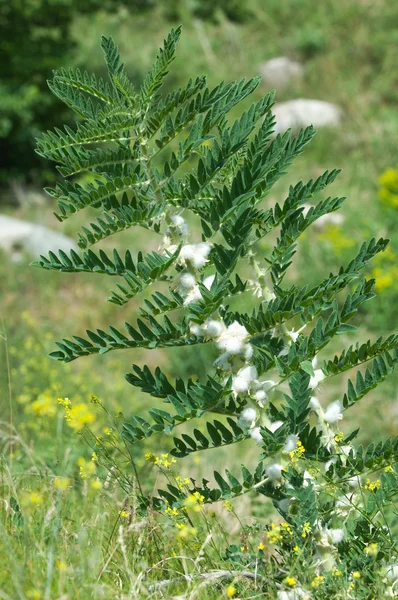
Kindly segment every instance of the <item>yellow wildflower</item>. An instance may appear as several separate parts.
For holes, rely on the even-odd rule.
[[[376,557],[378,553],[378,544],[376,543],[371,543],[365,547],[364,551],[367,555],[372,557]]]
[[[265,547],[263,543],[261,541],[260,544],[258,546],[258,550],[263,551]]]
[[[43,393],[38,395],[36,400],[30,405],[30,412],[39,417],[54,417],[57,413],[57,409],[52,396],[48,393]]]
[[[334,436],[334,440],[338,443],[342,442],[344,438],[344,433],[341,431]]]
[[[86,479],[91,475],[92,475],[96,472],[96,468],[95,463],[91,461],[88,461],[84,458],[82,457],[78,459],[77,463],[79,467],[79,472],[80,476],[84,479]]]
[[[311,583],[312,587],[316,588],[323,584],[324,578],[324,576],[319,575],[321,576],[316,576]]]
[[[26,593],[27,598],[29,598],[29,600],[41,600],[42,598],[42,594],[39,590],[35,589],[31,589],[33,590],[28,590]]]
[[[289,456],[293,464],[297,464],[298,460],[303,456],[305,452],[305,448],[300,440],[298,440],[296,446],[296,447],[293,451],[289,452]]]
[[[293,577],[291,576],[287,576],[284,581],[285,584],[291,587],[293,587],[297,585],[297,580]]]
[[[227,588],[226,593],[227,591],[227,595],[229,598],[233,598],[236,594],[237,590],[236,589],[233,585],[229,585]]]
[[[205,498],[204,496],[200,494],[201,493],[197,491],[192,494],[191,494],[185,499],[184,504],[185,508],[189,508],[194,510],[196,512],[200,512],[202,505],[204,504]]]
[[[342,571],[338,569],[333,569],[332,574],[334,576],[338,577],[342,576]]]
[[[359,579],[361,577],[361,573],[359,571],[355,571],[352,573],[352,577],[355,579]]]
[[[183,489],[191,484],[191,480],[188,478],[181,478],[181,476],[176,476],[175,479],[177,483],[178,488],[181,490],[183,490]]]
[[[280,541],[282,540],[282,535],[280,529],[280,527],[275,525],[273,522],[271,525],[271,530],[267,532],[266,531],[266,536],[269,543],[272,544],[276,544]]]
[[[381,483],[379,479],[376,480],[372,482],[371,481],[369,478],[367,478],[366,483],[364,487],[365,490],[374,491],[380,488],[381,487]]]
[[[35,506],[41,505],[44,501],[44,497],[43,496],[40,492],[36,491],[32,491],[28,492],[24,492],[21,497],[21,504],[26,507]]]
[[[394,471],[393,467],[390,465],[389,465],[385,467],[384,471],[387,473],[393,473]]]
[[[67,477],[55,477],[53,484],[54,484],[54,487],[62,491],[66,490],[70,484],[70,479]]]
[[[234,508],[232,503],[228,500],[225,500],[223,503],[223,507],[228,511],[230,512],[233,511]]]
[[[101,489],[103,485],[101,481],[97,478],[91,481],[90,480],[90,485],[91,489],[95,490],[99,490]]]
[[[128,518],[129,516],[129,512],[125,510],[121,510],[120,513],[119,513],[122,518]]]
[[[176,459],[174,458],[169,459],[169,453],[165,453],[160,456],[161,457],[157,456],[155,457],[154,461],[153,461],[155,465],[162,466],[168,469],[172,466],[171,465],[176,463]]]
[[[65,418],[69,426],[76,431],[81,430],[84,426],[89,425],[95,420],[95,415],[90,411],[88,406],[84,403],[80,403],[72,405],[68,399],[65,399],[65,401],[60,403],[64,406],[65,410]]]
[[[67,569],[67,565],[64,561],[60,560],[57,560],[56,565],[59,571],[65,571]]]
[[[178,516],[179,514],[179,512],[177,508],[176,508],[166,507],[168,508],[164,511],[165,513],[166,514],[172,516]]]
[[[301,537],[306,538],[311,531],[310,523],[308,522],[306,522],[303,527]]]
[[[176,537],[179,539],[186,539],[194,536],[198,533],[197,532],[196,528],[188,526],[186,526],[182,528],[181,527]]]

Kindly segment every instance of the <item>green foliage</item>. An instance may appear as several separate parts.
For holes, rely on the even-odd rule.
[[[327,171],[316,180],[291,186],[285,203],[265,208],[262,204],[275,184],[314,136],[313,127],[273,137],[272,92],[255,102],[234,121],[228,113],[259,86],[259,78],[228,83],[208,89],[202,77],[162,99],[161,89],[181,33],[172,29],[138,92],[133,89],[112,38],[103,38],[102,44],[109,75],[107,83],[91,75],[65,70],[55,73],[51,89],[80,116],[76,127],[46,132],[38,141],[38,154],[56,162],[66,181],[47,191],[58,203],[60,222],[87,208],[97,213],[97,222],[82,230],[79,242],[84,254],[58,252],[33,264],[48,270],[96,272],[124,278],[109,301],[121,305],[151,286],[160,286],[142,303],[136,324],[125,323],[126,334],[112,326],[60,341],[52,357],[66,363],[86,355],[107,353],[119,349],[168,347],[205,345],[219,353],[203,384],[195,378],[173,382],[159,369],[135,366],[126,381],[164,403],[169,410],[150,408],[148,419],[136,414],[119,418],[118,437],[131,455],[134,445],[159,433],[173,435],[172,457],[182,457],[252,439],[263,449],[254,470],[242,465],[240,474],[214,472],[210,480],[178,485],[167,454],[159,458],[149,453],[148,460],[161,468],[168,481],[155,498],[138,489],[139,510],[182,511],[191,500],[200,506],[255,491],[271,499],[298,536],[302,527],[330,528],[350,479],[391,466],[398,458],[397,439],[356,449],[350,444],[358,432],[343,435],[337,428],[345,412],[384,380],[397,363],[397,336],[350,346],[317,369],[317,355],[331,343],[338,346],[337,336],[349,336],[356,328],[349,322],[364,302],[373,297],[374,281],[359,278],[364,267],[388,246],[385,239],[364,243],[349,264],[312,286],[282,285],[295,254],[297,241],[310,224],[340,208],[344,198],[322,199],[305,214],[303,204],[334,181],[339,171]],[[123,259],[115,249],[112,258],[102,249],[98,254],[86,248],[132,226],[143,227],[151,237],[163,235],[158,251],[145,255],[139,252],[136,261],[128,250]],[[348,381],[347,394],[324,408],[313,394],[323,381],[372,360],[372,366]],[[354,509],[382,533],[372,502],[355,504],[350,496]],[[83,169],[93,174],[91,182],[82,186],[69,178]],[[239,297],[250,303],[252,291],[257,301],[250,315],[237,307]],[[180,433],[176,428],[201,417],[201,424],[190,433]],[[293,319],[302,321],[299,331],[287,328]],[[396,492],[384,481],[386,498]],[[261,379],[270,370],[277,381]],[[247,262],[253,271],[253,278],[246,278]],[[329,486],[338,492],[331,498]],[[179,169],[185,162],[189,172]]]

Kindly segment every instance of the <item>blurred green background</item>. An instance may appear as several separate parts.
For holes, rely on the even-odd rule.
[[[210,86],[220,81],[263,74],[267,61],[281,56],[299,64],[300,74],[291,77],[282,85],[271,76],[256,90],[257,97],[276,86],[278,103],[299,99],[315,99],[334,103],[342,117],[338,124],[320,129],[315,140],[272,193],[268,202],[282,200],[289,184],[317,176],[327,169],[344,168],[330,194],[348,197],[340,219],[309,230],[300,243],[291,278],[312,284],[349,261],[365,238],[385,236],[393,239],[390,249],[369,268],[367,276],[378,275],[377,296],[360,314],[356,324],[361,326],[358,339],[364,340],[392,332],[396,323],[398,296],[397,230],[398,226],[398,109],[398,9],[391,0],[323,0],[246,0],[125,0],[0,0],[0,52],[1,68],[0,97],[0,216],[5,215],[62,230],[53,216],[54,202],[40,190],[58,178],[55,169],[34,154],[34,139],[42,130],[75,122],[72,113],[50,94],[46,82],[53,69],[72,65],[106,77],[99,41],[101,34],[114,36],[133,82],[138,86],[168,30],[181,22],[184,28],[176,59],[166,83],[167,89],[184,84],[191,76],[207,74]],[[3,423],[1,437],[3,447],[9,447],[10,419],[25,447],[13,445],[22,467],[27,447],[36,450],[45,464],[52,466],[74,439],[75,430],[65,422],[57,397],[69,397],[80,409],[80,417],[99,431],[107,425],[94,415],[88,396],[95,393],[108,406],[128,414],[149,401],[122,379],[133,363],[162,364],[169,374],[192,375],[210,359],[204,355],[177,352],[120,353],[83,359],[66,366],[51,361],[46,354],[54,349],[54,341],[65,335],[82,334],[86,328],[114,326],[133,320],[137,304],[131,301],[123,310],[107,302],[102,279],[87,275],[52,274],[28,266],[32,258],[23,246],[2,251],[0,230],[0,400]],[[396,385],[392,379],[366,400],[353,417],[362,428],[362,440],[393,434],[397,424]],[[149,241],[134,231],[110,240],[109,244],[136,251]],[[325,399],[335,399],[346,384],[342,381],[322,391]],[[78,215],[61,228],[71,238],[82,223]],[[355,337],[337,340],[343,346],[355,342]]]

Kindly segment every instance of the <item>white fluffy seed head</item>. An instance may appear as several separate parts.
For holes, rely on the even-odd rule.
[[[326,422],[330,424],[334,424],[343,418],[342,409],[342,405],[340,401],[336,400],[328,405],[324,414],[323,417]]]
[[[242,377],[238,376],[234,376],[232,382],[232,387],[233,391],[237,394],[243,393],[248,391],[250,384],[250,382]]]
[[[206,331],[207,335],[211,338],[218,338],[221,334],[224,328],[223,323],[219,321],[214,320],[210,320],[205,324],[206,326]]]
[[[242,341],[246,339],[249,335],[247,330],[246,329],[246,328],[236,321],[235,321],[230,325],[229,325],[226,331],[227,332],[229,336],[235,337],[241,339]]]
[[[238,422],[239,425],[244,428],[251,428],[253,427],[257,417],[257,414],[255,409],[250,407],[246,407],[241,413],[239,417]]]
[[[191,323],[190,326],[190,333],[198,337],[202,335],[203,335],[203,331],[200,325],[195,323]]]
[[[256,402],[258,402],[260,406],[264,406],[264,403],[267,398],[267,395],[265,391],[263,390],[257,390],[259,391],[255,392],[254,399],[255,397]]]
[[[258,375],[256,367],[252,366],[249,365],[240,369],[238,372],[238,376],[250,382],[254,381],[257,377]]]
[[[329,529],[331,530],[327,530],[327,535],[328,539],[331,544],[336,545],[342,541],[344,537],[344,530],[342,529]]]
[[[172,215],[171,218],[172,223],[175,227],[179,227],[181,228],[185,223],[185,221],[183,217],[179,215]]]
[[[230,338],[219,339],[217,343],[217,348],[221,350],[225,350],[227,352],[232,355],[237,355],[242,351],[243,345],[240,339],[230,337]]]
[[[283,479],[282,478],[282,473],[284,469],[283,465],[279,463],[273,463],[266,468],[266,474],[270,480],[272,482]]]
[[[317,412],[321,407],[319,400],[314,396],[312,397],[311,397],[309,405],[310,408],[313,412]]]
[[[211,249],[209,244],[203,242],[198,244],[189,244],[182,247],[180,253],[179,258],[186,263],[190,265],[195,269],[199,269],[203,268],[208,261],[207,257]]]
[[[179,281],[180,286],[185,290],[189,290],[195,286],[196,282],[195,276],[188,272],[185,272],[180,276]]]
[[[296,434],[292,434],[287,437],[287,438],[283,447],[283,452],[288,453],[292,452],[296,448],[299,438]]]
[[[245,327],[241,325],[236,321],[235,321],[225,329],[219,337],[217,342],[217,346],[219,350],[224,350],[232,355],[236,355],[241,353],[244,348],[244,341],[249,335]]]
[[[260,428],[261,427],[255,427],[251,429],[250,430],[250,437],[254,440],[259,444],[262,445],[263,443],[263,439],[261,435]]]
[[[325,375],[321,369],[315,369],[314,374],[315,375],[310,378],[310,382],[309,385],[311,389],[315,389],[319,384],[325,377]]]
[[[195,285],[189,292],[185,299],[184,300],[184,306],[186,306],[193,302],[196,302],[202,300],[202,296],[198,285]]]
[[[245,344],[243,348],[243,352],[245,360],[247,360],[247,361],[251,359],[253,355],[253,348],[251,344]]]

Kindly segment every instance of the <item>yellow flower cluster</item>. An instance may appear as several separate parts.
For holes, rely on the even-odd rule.
[[[374,267],[371,273],[371,276],[376,279],[375,290],[380,291],[390,288],[397,290],[398,288],[398,257],[394,251],[388,246],[385,251],[376,256],[373,262]]]
[[[368,477],[366,480],[366,483],[364,487],[365,490],[374,491],[380,488],[381,487],[381,483],[379,479],[376,480],[372,482]]]
[[[26,412],[30,412],[34,415],[38,417],[48,417],[50,418],[55,416],[57,412],[56,405],[54,401],[54,397],[49,393],[42,393],[38,395],[36,400],[30,405],[30,409],[27,408]]]
[[[303,526],[301,537],[306,538],[311,531],[311,527],[309,522],[305,522]]]
[[[59,398],[58,403],[64,407],[65,411],[65,418],[69,426],[76,431],[79,431],[87,425],[89,425],[94,422],[95,418],[94,413],[90,411],[88,405],[82,402],[72,405],[71,401],[67,398]]]
[[[344,433],[341,431],[334,436],[334,440],[338,443],[341,443],[343,441],[344,437]]]
[[[312,587],[316,588],[323,584],[324,578],[324,576],[318,575],[320,576],[316,576],[311,583]]]
[[[146,453],[145,455],[145,459],[149,462],[150,462],[160,467],[164,467],[169,470],[171,466],[176,463],[176,459],[174,458],[169,459],[169,454],[165,453],[160,456],[156,456],[155,454],[151,453]]]
[[[234,508],[232,503],[228,500],[226,500],[223,502],[223,506],[228,512],[232,512]]]
[[[377,543],[370,543],[365,547],[364,551],[368,556],[375,557],[377,556],[379,548]]]
[[[185,540],[190,537],[194,537],[197,533],[196,527],[188,526],[184,523],[177,523],[176,526],[178,528],[177,539],[181,539]]]
[[[35,507],[40,505],[43,504],[44,500],[44,496],[38,491],[32,490],[34,491],[27,491],[22,494],[20,499],[21,501],[21,505],[25,508]]]
[[[65,491],[70,485],[70,479],[67,477],[55,477],[54,481],[53,483],[55,488],[61,491]]]
[[[270,544],[276,544],[281,541],[285,539],[289,539],[293,534],[292,530],[288,523],[281,523],[279,526],[272,522],[271,526],[271,530],[266,533],[266,538]]]
[[[164,513],[170,516],[178,516],[179,514],[179,512],[177,508],[171,508],[169,505],[164,512]]]
[[[200,512],[205,500],[205,497],[202,495],[197,491],[192,494],[191,494],[185,499],[184,503],[184,507],[188,509],[192,509],[195,512]]]
[[[384,204],[393,208],[398,208],[398,166],[396,169],[392,168],[387,169],[380,177],[379,180],[380,187],[378,193],[379,198],[382,202]]]
[[[294,587],[297,585],[297,581],[294,577],[290,576],[288,576],[284,579],[284,583],[290,587]]]
[[[177,483],[178,489],[182,490],[187,487],[191,484],[191,480],[188,478],[181,478],[180,476],[176,476],[175,479]]]
[[[303,456],[305,452],[305,448],[300,440],[298,440],[296,446],[296,447],[293,451],[289,452],[289,457],[293,464],[297,464],[299,459]]]
[[[82,478],[85,479],[89,478],[91,475],[95,474],[96,470],[96,466],[94,462],[92,460],[88,461],[84,458],[80,457],[77,462],[77,463],[79,467],[79,473]]]

